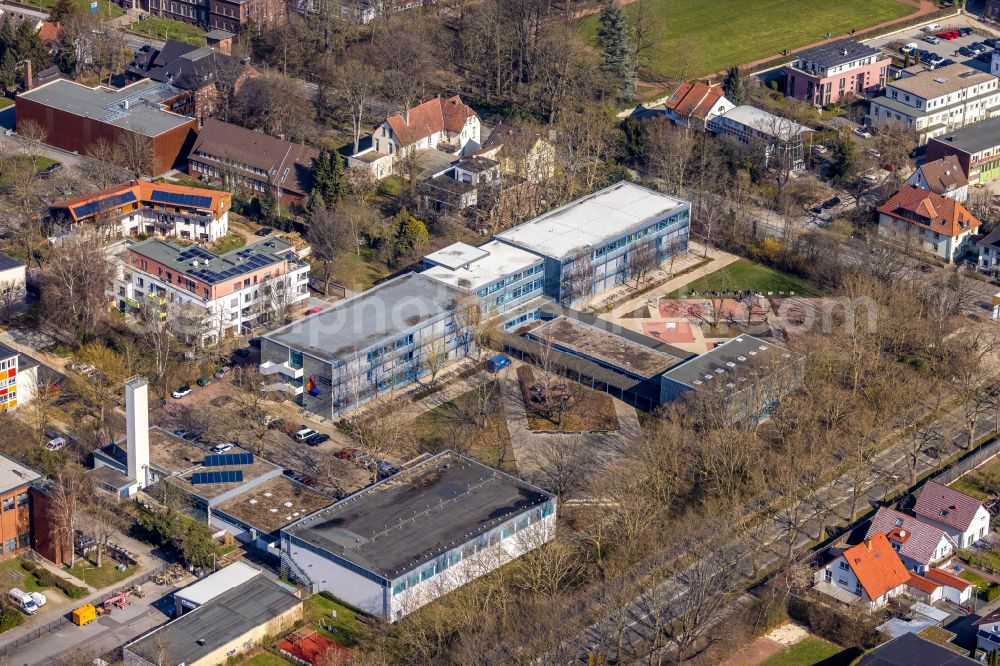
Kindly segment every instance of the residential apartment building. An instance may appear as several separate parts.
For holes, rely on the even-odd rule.
[[[779,168],[799,169],[804,168],[805,140],[813,130],[791,120],[748,105],[741,105],[709,120],[707,124],[709,130],[718,135],[731,137],[744,145],[762,148],[765,166]]]
[[[281,531],[281,556],[283,568],[309,583],[384,621],[394,622],[428,603],[545,544],[555,536],[557,497],[524,481],[448,450],[312,514]]]
[[[845,97],[875,92],[885,85],[887,69],[890,59],[878,49],[847,39],[841,39],[796,53],[797,60],[783,68],[786,95],[805,101],[815,106],[826,106],[839,103]]]
[[[958,63],[940,68],[909,75],[887,84],[885,92],[871,101],[868,123],[877,128],[883,128],[900,122],[916,133],[920,144],[924,144],[930,139],[993,117],[1000,106],[1000,91],[997,77]]]
[[[332,307],[262,335],[260,373],[274,378],[267,388],[291,393],[300,407],[327,418],[333,418],[357,405],[410,384],[418,377],[436,371],[448,360],[462,357],[474,348],[473,332],[479,321],[479,305],[465,293],[420,273],[406,273],[337,303]]]
[[[189,174],[204,181],[222,185],[230,189],[242,189],[256,196],[263,194],[269,188],[273,188],[282,203],[289,205],[303,205],[312,186],[312,168],[314,160],[319,156],[319,151],[309,146],[293,143],[235,125],[208,118],[204,123],[188,156]]]
[[[32,529],[32,520],[31,501],[32,485],[43,478],[40,474],[0,454],[0,561],[10,560],[22,554],[32,546],[32,532],[49,529],[49,524],[41,524]]]
[[[174,236],[185,239],[213,242],[228,234],[228,217],[232,197],[228,192],[141,180],[137,180],[110,187],[100,191],[49,205],[49,223],[64,232],[73,232],[81,225],[104,231],[110,235],[133,237],[140,235],[161,236]]]
[[[913,511],[923,521],[939,527],[945,531],[958,548],[966,548],[985,537],[989,531],[990,516],[981,500],[974,498],[935,481],[927,481],[918,493]]]
[[[1000,118],[994,118],[930,139],[927,144],[927,160],[937,160],[947,156],[955,156],[966,175],[969,184],[973,185],[992,181],[1000,176]]]
[[[429,99],[403,113],[395,113],[377,127],[371,137],[371,146],[349,157],[348,167],[368,170],[379,180],[394,172],[401,159],[411,151],[435,151],[458,158],[479,149],[481,124],[478,115],[456,95],[446,99],[438,97]]]
[[[682,83],[679,87],[663,105],[667,118],[677,125],[705,129],[708,121],[733,109],[735,105],[726,98],[720,86],[712,86],[699,81]]]
[[[453,244],[424,257],[423,262],[430,267],[421,273],[478,299],[483,322],[501,315],[543,295],[544,259],[538,255],[494,239],[478,248],[462,243]]]
[[[973,249],[972,238],[982,224],[962,204],[950,198],[910,185],[906,185],[877,209],[879,232],[884,235],[897,237],[904,244],[913,243],[915,248],[933,254],[950,263]]]
[[[629,182],[620,182],[553,210],[497,235],[496,239],[544,258],[543,293],[558,301],[570,305],[589,299],[625,282],[631,276],[654,269],[674,256],[687,253],[691,204]]]
[[[124,312],[134,312],[151,305],[165,309],[172,325],[190,341],[203,346],[211,345],[226,336],[249,333],[268,321],[285,316],[291,310],[300,308],[308,297],[308,264],[299,260],[292,244],[280,238],[271,238],[218,256],[197,245],[184,247],[168,241],[152,239],[125,248],[123,263],[118,266],[114,289],[118,308]]]
[[[963,204],[968,199],[968,178],[955,154],[933,160],[930,160],[917,167],[906,183],[955,200]]]
[[[39,390],[39,365],[36,360],[5,345],[0,344],[0,411],[5,411],[26,404],[32,400]]]

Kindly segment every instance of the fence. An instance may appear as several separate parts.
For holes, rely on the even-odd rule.
[[[5,657],[19,649],[31,641],[66,627],[73,626],[70,616],[71,608],[66,613],[42,626],[30,629],[24,634],[0,646],[0,656]],[[78,607],[87,603],[92,603],[117,596],[135,585],[141,585],[152,580],[155,576],[167,573],[167,566],[165,564],[153,569],[130,581],[129,585],[111,590],[93,594],[84,599],[77,600],[73,607]]]

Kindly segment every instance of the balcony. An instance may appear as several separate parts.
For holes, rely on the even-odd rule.
[[[303,369],[300,365],[296,367],[291,362],[279,363],[268,361],[260,365],[260,374],[267,376],[279,374],[292,379],[301,379],[303,376]]]
[[[273,383],[263,385],[262,388],[265,391],[279,391],[293,394],[294,395],[300,395],[303,393],[304,387],[301,381],[296,383],[278,381]]]

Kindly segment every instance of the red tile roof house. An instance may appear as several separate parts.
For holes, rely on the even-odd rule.
[[[942,585],[944,592],[944,599],[961,606],[967,604],[973,596],[974,590],[973,584],[943,569],[935,568],[928,571],[924,576],[926,579],[931,580]]]
[[[951,556],[954,551],[954,545],[943,529],[926,523],[917,518],[882,506],[873,518],[864,539],[872,539],[877,533],[885,534],[891,545],[897,552],[906,567],[913,572],[923,575],[934,565]]]
[[[986,535],[989,530],[989,514],[981,501],[951,488],[933,481],[928,481],[920,490],[913,510],[917,517],[929,524],[937,526],[944,530],[959,548],[966,548]]]
[[[879,531],[874,537],[847,549],[820,568],[815,577],[816,589],[848,604],[861,604],[870,611],[886,604],[890,599],[908,591],[907,586],[915,575],[908,571],[885,535]]]
[[[371,135],[371,147],[360,151],[348,158],[348,167],[368,169],[378,180],[393,174],[397,164],[407,151],[435,151],[458,158],[480,150],[481,123],[477,113],[457,96],[445,99],[437,97],[426,100],[403,114],[397,113],[387,118]]]
[[[973,248],[972,237],[982,224],[962,204],[954,200],[912,185],[906,185],[878,208],[878,225],[880,233],[887,236],[895,236],[913,241],[919,249],[933,254],[950,263]]]
[[[702,82],[684,82],[663,105],[668,119],[678,125],[685,127],[695,126],[702,129],[706,127],[708,121],[714,117],[725,113],[736,106],[724,96],[722,88],[718,86],[710,86]]]
[[[785,79],[785,94],[818,106],[837,104],[844,97],[876,91],[885,85],[887,67],[890,61],[880,50],[848,39],[843,39],[798,52],[796,61],[782,68]]]

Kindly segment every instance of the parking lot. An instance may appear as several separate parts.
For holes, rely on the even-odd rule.
[[[917,27],[891,35],[865,41],[867,45],[882,49],[896,57],[902,57],[897,47],[909,43],[916,43],[918,48],[961,64],[984,71],[990,71],[990,63],[978,60],[976,56],[967,56],[959,55],[959,49],[988,38],[997,36],[995,32],[989,29],[968,15],[961,15],[937,22],[941,27],[929,33]],[[961,28],[971,28],[974,33],[949,40],[942,39],[935,45],[924,40],[927,36],[960,29]]]

